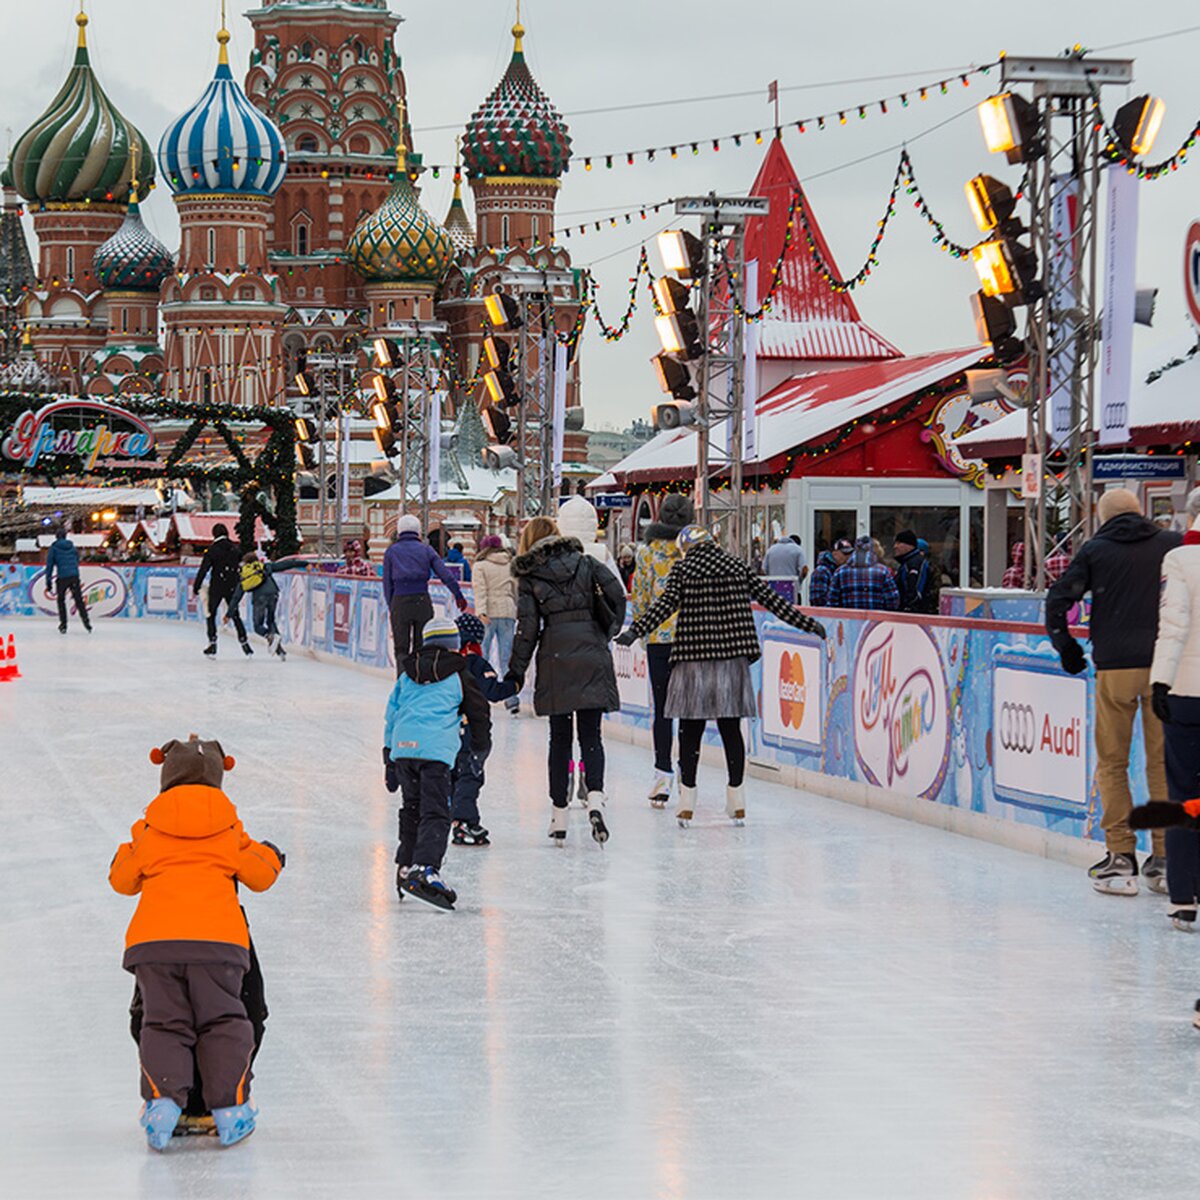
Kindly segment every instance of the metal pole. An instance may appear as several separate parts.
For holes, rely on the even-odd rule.
[[[343,542],[343,513],[345,481],[343,477],[343,469],[346,464],[347,449],[344,444],[346,419],[339,405],[335,420],[337,440],[335,469],[336,473],[335,500],[335,553],[340,555]]]
[[[705,217],[703,231],[705,274],[701,297],[698,323],[703,343],[703,352],[699,369],[697,415],[697,461],[694,504],[698,523],[707,528],[711,527],[712,515],[709,474],[709,394],[712,374],[710,324],[712,277],[715,266],[713,250],[713,230],[719,216],[714,192],[712,225]]]
[[[402,501],[401,505],[402,515],[407,510],[409,498],[410,468],[409,437],[408,431],[410,398],[409,393],[411,375],[410,370],[410,361],[412,350],[411,337],[407,334],[403,338],[404,358],[402,377],[402,398],[401,417],[403,424],[401,435],[401,477]]]
[[[744,317],[738,315],[733,306],[734,286],[741,286],[743,294],[743,307],[747,310],[752,302],[746,288],[745,255],[745,223],[735,226],[735,233],[730,240],[733,251],[733,271],[736,281],[730,280],[730,299],[729,320],[732,324],[731,348],[732,360],[729,382],[731,411],[730,444],[730,469],[731,525],[730,552],[737,558],[745,558],[746,542],[744,523],[743,485],[745,358]]]
[[[319,492],[319,533],[318,540],[320,553],[327,553],[326,531],[327,515],[327,459],[326,436],[326,382],[324,372],[319,375],[320,380],[319,445],[319,455],[318,470],[320,483]]]
[[[528,331],[532,310],[530,293],[522,292],[522,324],[518,338],[518,358],[519,368],[517,374],[521,389],[518,411],[518,432],[517,439],[521,454],[521,459],[518,464],[518,513],[522,521],[535,514],[530,510],[531,498],[527,482],[528,473],[533,467],[529,460],[527,397],[528,381]]]
[[[421,517],[422,529],[427,531],[430,525],[431,513],[430,491],[432,472],[439,469],[439,464],[432,461],[431,446],[432,429],[431,421],[440,421],[440,412],[433,411],[432,391],[430,384],[430,362],[425,361],[421,372],[422,380],[422,413],[427,415],[424,423],[429,424],[421,448]],[[431,349],[428,345],[423,344],[423,353],[428,354]]]

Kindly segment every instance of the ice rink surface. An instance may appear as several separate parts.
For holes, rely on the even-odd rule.
[[[724,822],[720,775],[704,767],[699,822],[688,832],[646,804],[648,755],[621,743],[610,746],[610,845],[598,849],[577,809],[565,851],[546,839],[545,723],[495,710],[496,742],[482,807],[494,846],[450,851],[443,874],[460,893],[460,911],[447,915],[394,894],[395,800],[383,790],[379,752],[386,679],[305,659],[244,658],[227,638],[215,663],[204,661],[199,628],[113,621],[60,638],[51,622],[16,621],[24,679],[0,686],[0,951],[0,1196],[90,1198],[396,1197],[481,1198],[770,1198],[974,1200],[1197,1196],[1200,1185],[1200,1036],[1187,1017],[1200,988],[1196,940],[1168,930],[1161,897],[1099,898],[1078,870],[751,779],[746,828]],[[152,1155],[138,1126],[137,1064],[125,1017],[132,981],[119,965],[132,902],[107,888],[109,859],[157,788],[149,747],[193,731],[220,739],[239,764],[225,783],[251,834],[285,847],[289,866],[271,893],[245,896],[272,1012],[257,1070],[258,1132],[230,1151],[198,1138]]]

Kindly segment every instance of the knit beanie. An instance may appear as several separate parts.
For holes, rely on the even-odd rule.
[[[710,543],[714,541],[712,534],[707,528],[697,525],[688,525],[681,531],[676,540],[680,550],[685,554],[692,548],[705,543]]]
[[[686,496],[678,493],[670,493],[664,498],[660,507],[657,519],[659,523],[681,529],[692,524],[695,518],[693,502]]]
[[[893,539],[894,544],[903,544],[912,546],[915,550],[918,544],[918,538],[914,530],[902,530],[895,535]]]
[[[203,741],[193,733],[186,742],[171,740],[161,747],[156,747],[150,751],[150,761],[161,766],[160,790],[164,791],[177,786],[189,784],[220,788],[225,770],[232,770],[235,764],[233,757],[225,755],[220,743],[214,740]]]
[[[454,621],[446,617],[435,617],[423,627],[423,647],[429,647],[434,646],[455,651],[460,650],[461,642],[459,629]]]
[[[415,516],[407,513],[399,518],[396,529],[397,535],[401,535],[407,533],[414,533],[420,536],[421,530],[420,520]]]
[[[456,624],[462,643],[469,643],[482,644],[486,631],[483,622],[475,613],[463,612],[456,618]]]
[[[503,544],[499,536],[493,535],[487,535],[482,538],[479,544],[480,551],[495,549],[501,549]]]
[[[1141,514],[1141,506],[1135,494],[1127,489],[1119,488],[1104,492],[1100,497],[1097,508],[1098,521],[1102,525],[1118,515],[1129,513]]]

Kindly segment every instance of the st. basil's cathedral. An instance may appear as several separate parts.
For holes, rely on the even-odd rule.
[[[370,340],[399,322],[437,318],[449,327],[443,348],[458,401],[477,397],[486,298],[514,268],[569,272],[571,257],[554,243],[555,203],[571,150],[567,126],[528,70],[519,21],[506,73],[465,125],[452,205],[441,223],[420,205],[421,156],[413,145],[402,60],[393,43],[400,21],[384,0],[265,0],[249,17],[256,40],[244,84],[232,73],[225,27],[218,34],[216,71],[194,105],[163,130],[156,146],[109,100],[89,61],[86,13],[79,12],[75,61],[57,97],[15,142],[3,180],[4,349],[21,342],[26,373],[34,361],[43,387],[98,397],[164,394],[178,399],[252,406],[285,403],[300,353],[353,351],[368,369]],[[138,209],[160,182],[170,190],[179,215],[181,243],[175,255],[148,231]],[[555,297],[557,320],[568,330],[579,314],[573,288]],[[39,250],[35,271],[19,230],[23,205],[31,215]],[[466,215],[462,178],[474,196],[475,222]],[[577,368],[572,366],[567,405],[577,403]]]

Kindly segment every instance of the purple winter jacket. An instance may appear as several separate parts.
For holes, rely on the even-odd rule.
[[[427,593],[431,573],[436,575],[449,589],[460,604],[466,604],[457,581],[440,556],[415,533],[402,533],[386,552],[383,563],[383,581],[385,601],[389,604],[394,595],[421,595]]]

